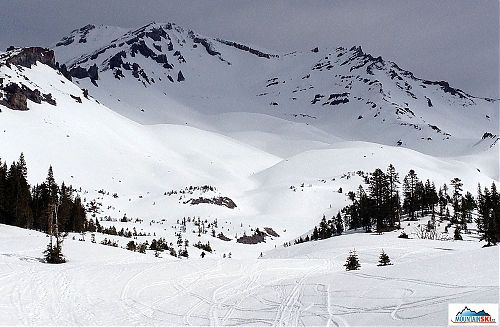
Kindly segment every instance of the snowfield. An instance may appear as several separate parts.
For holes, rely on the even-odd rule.
[[[399,239],[396,232],[379,235],[359,233],[269,251],[260,259],[229,259],[213,258],[180,260],[169,256],[160,258],[105,246],[66,239],[64,247],[68,262],[61,265],[48,265],[40,262],[42,253],[48,241],[46,235],[0,224],[0,288],[3,295],[0,299],[1,325],[234,325],[361,326],[366,325],[389,326],[441,326],[447,324],[447,303],[489,303],[498,301],[498,247],[482,248],[472,237],[462,241],[438,241],[411,239]],[[348,251],[354,248],[360,256],[361,270],[346,272],[343,267]],[[382,248],[390,255],[393,266],[377,267],[378,256]]]
[[[9,82],[50,94],[57,104],[27,102],[29,111],[17,111],[0,105],[0,160],[9,164],[25,154],[31,186],[43,182],[52,164],[56,181],[73,185],[87,210],[87,216],[104,227],[139,233],[133,237],[96,233],[68,234],[62,247],[68,261],[60,265],[44,264],[42,259],[49,237],[41,232],[0,225],[0,325],[110,325],[407,326],[446,326],[448,303],[499,303],[499,246],[484,248],[472,222],[463,241],[453,241],[453,226],[441,241],[419,239],[415,233],[429,218],[400,224],[411,239],[398,238],[401,230],[377,235],[356,230],[321,241],[283,246],[312,231],[324,215],[329,219],[350,203],[347,193],[356,190],[368,173],[394,165],[401,181],[411,168],[422,182],[429,178],[438,188],[458,176],[463,183],[463,191],[476,194],[478,183],[488,187],[499,180],[498,100],[476,98],[443,82],[425,81],[391,63],[364,53],[360,48],[323,48],[284,54],[200,36],[173,24],[151,24],[134,31],[114,27],[90,25],[71,33],[53,48],[60,63],[85,72],[95,66],[100,78],[65,78],[61,72],[39,62],[30,68],[2,63],[16,52],[0,53],[0,101]],[[149,249],[143,254],[126,250],[128,242],[145,243],[161,237],[174,249],[188,248],[190,257],[179,259],[164,251],[157,255]],[[360,256],[361,270],[345,272],[346,257],[354,248]],[[258,229],[267,233],[264,242],[244,245],[236,239],[254,234]],[[390,256],[393,266],[376,266],[382,249]],[[210,243],[211,252],[193,246]],[[439,222],[439,233],[444,232],[446,222]],[[99,244],[105,240],[115,243],[117,247]]]

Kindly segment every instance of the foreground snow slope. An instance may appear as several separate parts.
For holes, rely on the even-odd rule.
[[[99,245],[67,239],[63,248],[69,262],[61,265],[49,265],[40,262],[41,253],[49,240],[44,234],[8,226],[0,225],[0,291],[0,308],[1,324],[14,325],[143,325],[334,325],[345,326],[376,325],[381,326],[446,325],[448,303],[479,302],[498,302],[498,247],[481,248],[478,242],[462,241],[401,240],[396,232],[382,235],[352,234],[275,250],[265,254],[263,259],[244,260],[226,259],[206,259],[183,260],[154,257]],[[345,272],[342,265],[348,252],[355,247],[360,256],[361,270]],[[382,247],[389,254],[394,265],[385,267],[375,266]]]

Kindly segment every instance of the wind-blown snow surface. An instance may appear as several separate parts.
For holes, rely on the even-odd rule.
[[[481,248],[477,241],[448,242],[424,240],[405,240],[397,238],[397,233],[374,235],[365,233],[346,235],[271,251],[261,259],[201,259],[179,260],[171,257],[159,258],[114,248],[67,239],[64,247],[68,262],[61,265],[48,265],[40,262],[40,255],[47,242],[46,235],[0,224],[0,308],[1,324],[48,325],[252,325],[358,326],[365,325],[390,326],[415,325],[423,326],[447,325],[447,303],[498,302],[498,247]],[[347,252],[355,247],[360,257],[362,270],[347,272],[342,267]],[[377,267],[378,256],[382,248],[391,256],[393,266]]]

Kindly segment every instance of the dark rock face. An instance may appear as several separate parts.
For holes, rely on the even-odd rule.
[[[497,136],[489,132],[485,132],[482,137],[482,141],[483,140],[487,138],[494,138]]]
[[[80,66],[76,66],[78,67],[75,67],[70,70],[70,74],[71,76],[76,78],[81,79],[85,78],[89,76],[87,70],[84,68]]]
[[[64,77],[70,81],[72,81],[72,77],[70,73],[67,69],[67,66],[65,64],[59,65],[58,61],[57,63],[56,61],[56,68]]]
[[[181,82],[185,80],[184,75],[183,77],[182,71],[179,71],[177,79],[178,82]]]
[[[188,203],[192,205],[195,205],[203,203],[210,204],[214,204],[220,206],[224,206],[228,208],[233,209],[237,206],[236,205],[233,200],[227,197],[222,197],[206,198],[200,197],[197,199],[190,199],[187,201],[183,203],[187,204]]]
[[[99,79],[98,74],[98,69],[96,65],[95,64],[89,68],[88,71],[88,75],[91,80],[95,81]]]
[[[11,109],[16,110],[24,111],[28,110],[27,101],[28,99],[34,102],[39,104],[43,101],[55,106],[57,102],[53,99],[51,94],[43,94],[37,89],[33,90],[23,85],[19,86],[18,84],[14,83],[10,83],[2,89],[5,94],[5,99],[0,99],[0,104],[1,104]]]
[[[76,78],[81,79],[89,77],[90,78],[92,83],[97,86],[96,82],[99,78],[98,73],[98,69],[96,65],[95,64],[93,65],[87,69],[84,68],[80,66],[77,66],[73,68],[69,71],[69,75],[72,77]]]
[[[167,37],[167,33],[161,27],[159,28],[153,28],[149,31],[145,33],[145,35],[155,41],[161,41],[162,38],[166,38]]]
[[[275,58],[279,57],[278,55],[270,54],[261,52],[261,51],[254,49],[242,44],[240,44],[236,42],[223,40],[221,39],[215,39],[219,42],[226,45],[234,47],[241,50],[246,51],[257,56],[269,59],[270,58],[274,57]]]
[[[218,238],[224,241],[231,241],[231,239],[226,236],[221,232],[217,235],[217,239]]]
[[[82,103],[82,101],[80,97],[72,95],[72,94],[69,95],[78,103]]]
[[[220,52],[216,51],[216,50],[213,46],[207,39],[196,36],[195,36],[193,32],[191,31],[189,34],[189,35],[193,40],[195,44],[198,43],[200,44],[206,49],[207,53],[213,56],[220,55]]]
[[[16,65],[25,67],[29,68],[37,62],[40,62],[47,65],[51,67],[55,67],[55,60],[54,51],[52,50],[39,47],[31,47],[27,48],[24,48],[18,53],[12,56],[6,60],[6,65]]]
[[[112,57],[110,58],[109,63],[109,67],[110,69],[117,68],[121,68],[123,64],[123,62],[122,58],[126,58],[126,54],[125,51],[120,51]]]
[[[279,234],[275,232],[272,228],[268,227],[264,227],[265,232],[269,235],[275,237],[279,237]]]
[[[79,35],[80,37],[81,38],[77,41],[80,43],[85,43],[87,42],[86,37],[91,30],[95,29],[95,25],[89,24],[81,28],[73,30],[71,35],[62,39],[61,41],[56,44],[56,46],[65,46],[69,45],[73,43],[75,39],[75,36]]]
[[[446,93],[448,93],[455,96],[459,96],[460,98],[464,98],[469,95],[465,94],[462,90],[450,87],[449,83],[445,81],[429,81],[425,80],[421,82],[426,85],[436,85],[440,87]]]
[[[0,100],[0,104],[2,104],[11,109],[16,110],[24,111],[28,110],[27,103],[27,99],[26,95],[21,92],[14,92],[12,93],[7,93],[7,95],[6,100]]]
[[[252,236],[251,234],[251,236],[244,235],[236,240],[238,243],[247,244],[257,244],[263,242],[265,242],[265,238],[268,236],[265,232],[259,231],[258,227]]]

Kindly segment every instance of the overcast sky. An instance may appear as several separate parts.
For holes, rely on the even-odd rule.
[[[397,62],[399,66],[413,72],[416,76],[433,80],[448,80],[450,84],[476,96],[499,97],[499,0],[493,0],[267,0],[177,0],[0,0],[0,47],[38,45],[47,46],[53,44],[72,30],[90,23],[130,27],[139,27],[151,21],[162,22],[173,22],[204,35],[228,39],[256,45],[282,52],[322,46],[330,47],[360,45],[367,52]]]

